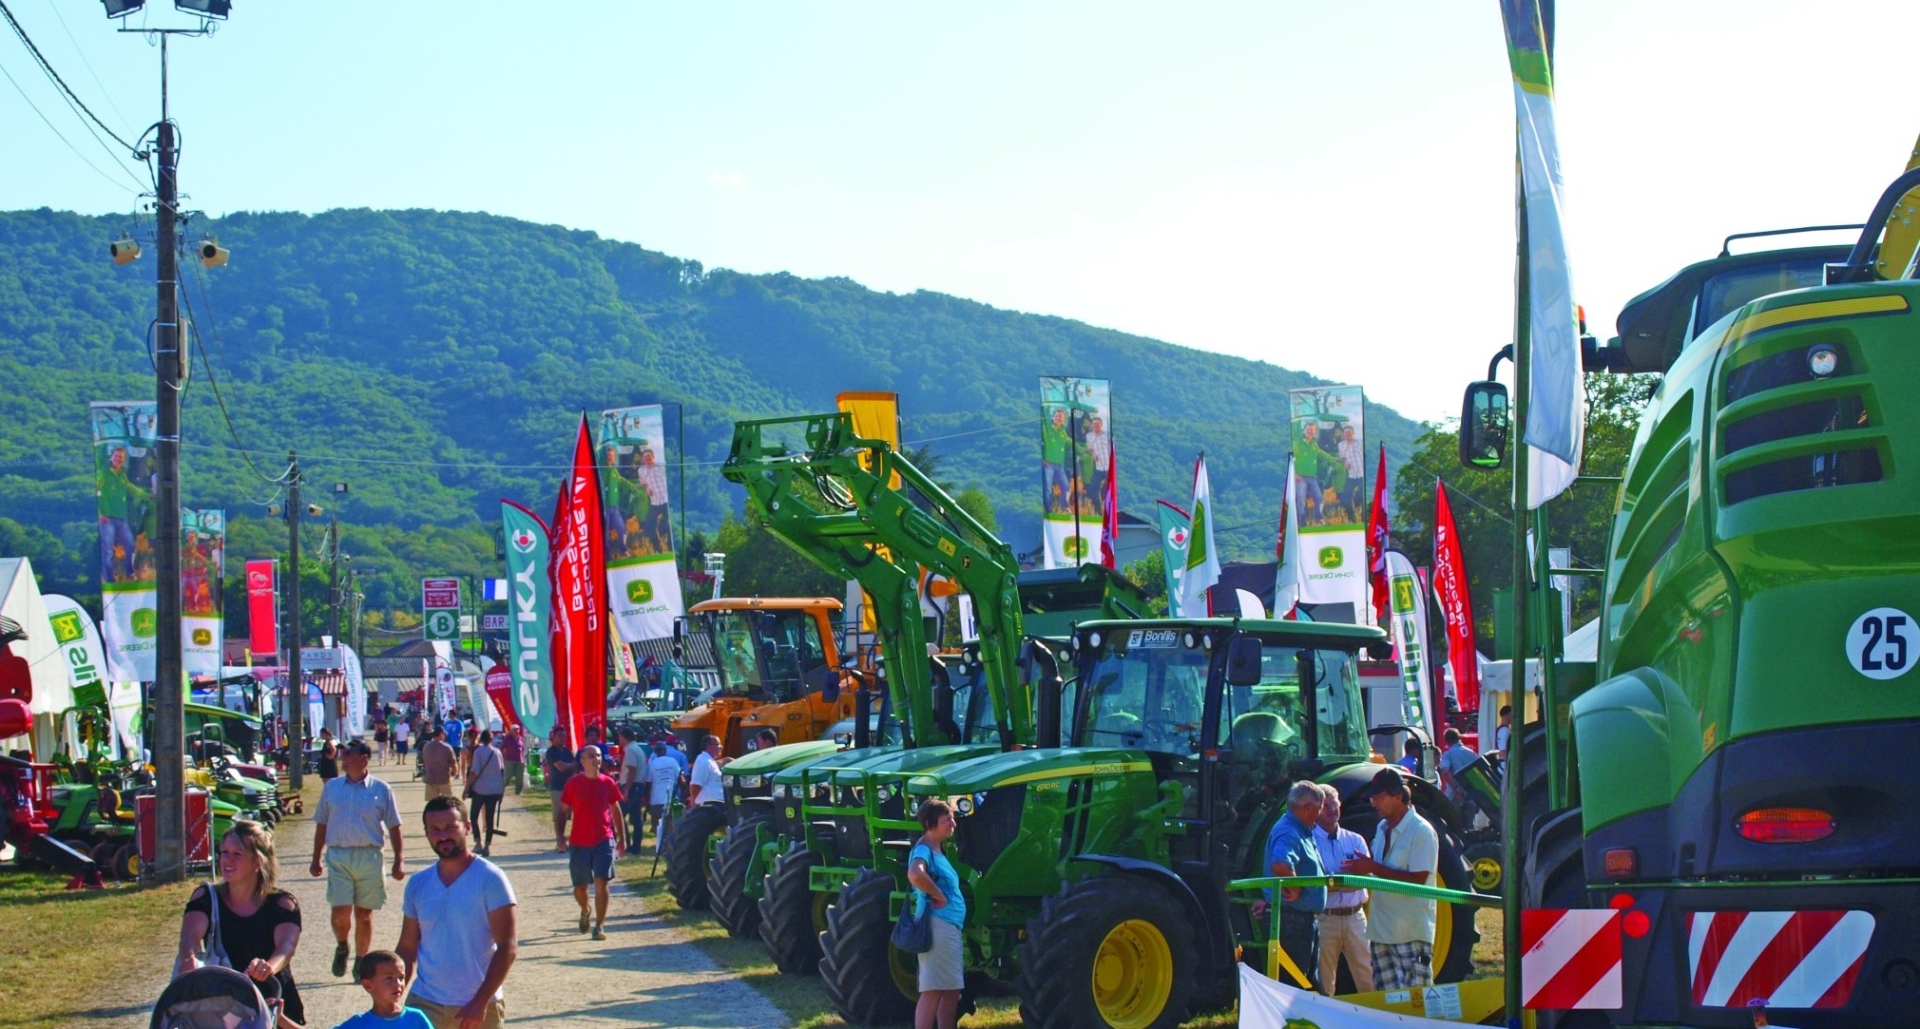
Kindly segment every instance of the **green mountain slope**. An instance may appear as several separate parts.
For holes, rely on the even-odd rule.
[[[1122,507],[1149,516],[1154,498],[1186,502],[1194,452],[1207,450],[1226,552],[1249,557],[1270,552],[1286,450],[1285,390],[1323,381],[1271,364],[1215,355],[1057,318],[1022,314],[935,293],[881,294],[848,280],[731,273],[573,230],[481,214],[351,210],[314,214],[239,214],[190,226],[187,241],[213,231],[234,257],[211,272],[184,261],[184,294],[199,332],[184,410],[185,502],[258,516],[275,490],[247,464],[276,475],[294,448],[320,493],[334,480],[353,484],[340,515],[353,526],[410,529],[491,522],[503,495],[549,510],[578,411],[653,402],[684,405],[689,526],[713,528],[739,499],[717,474],[734,419],[828,411],[840,389],[899,391],[908,442],[927,441],[946,480],[987,490],[1015,547],[1035,546],[1038,510],[1038,375],[1077,374],[1112,378]],[[93,508],[85,403],[153,395],[146,340],[154,306],[153,253],[122,269],[107,259],[107,240],[140,224],[43,210],[0,213],[0,370],[12,383],[0,400],[0,517],[52,532],[83,555],[92,544]],[[1395,461],[1412,453],[1418,426],[1377,405],[1369,409],[1369,444],[1384,441]]]

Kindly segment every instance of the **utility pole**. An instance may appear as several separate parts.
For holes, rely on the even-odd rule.
[[[331,559],[329,577],[330,637],[336,647],[341,645],[340,632],[341,602],[340,563],[341,559],[338,530],[337,511],[330,511],[329,535],[331,546]]]
[[[287,523],[289,527],[290,602],[289,631],[287,640],[289,685],[288,689],[289,785],[296,793],[303,788],[304,758],[303,724],[305,713],[306,697],[299,650],[303,644],[300,559],[301,477],[296,452],[289,452]]]
[[[157,635],[154,701],[155,724],[149,730],[156,770],[156,838],[154,879],[165,883],[184,879],[187,851],[185,815],[184,730],[185,681],[181,629],[181,513],[179,483],[181,359],[178,314],[178,203],[176,142],[167,101],[167,35],[160,35],[161,62],[161,117],[158,127],[157,242],[157,312],[154,363],[157,376],[156,479],[154,497],[157,508],[155,554]]]

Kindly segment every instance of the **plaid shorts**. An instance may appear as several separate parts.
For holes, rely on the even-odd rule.
[[[1393,944],[1369,943],[1372,960],[1376,990],[1406,989],[1431,985],[1432,945],[1427,940]]]

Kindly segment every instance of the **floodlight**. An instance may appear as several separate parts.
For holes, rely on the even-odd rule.
[[[103,0],[107,17],[112,18],[123,17],[139,10],[144,7],[145,0]]]
[[[209,18],[224,20],[229,16],[232,0],[175,0],[175,5],[178,10]]]
[[[133,240],[129,234],[123,233],[120,237],[110,242],[110,254],[115,264],[123,266],[137,259],[141,254],[141,249],[137,242]]]
[[[226,265],[231,254],[226,248],[220,247],[216,241],[209,237],[201,241],[198,247],[199,258],[205,267],[210,268]]]

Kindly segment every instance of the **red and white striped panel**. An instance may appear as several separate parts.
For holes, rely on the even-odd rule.
[[[1522,911],[1522,956],[1521,979],[1523,1006],[1530,1009],[1616,1009],[1623,1005],[1621,912],[1613,910],[1526,909]]]
[[[1764,1000],[1771,1008],[1820,1008],[1844,1006],[1849,1000],[1875,927],[1874,917],[1865,911],[1704,911],[1691,914],[1689,944],[1692,999],[1696,1005],[1710,1007],[1741,1007],[1754,998]]]

